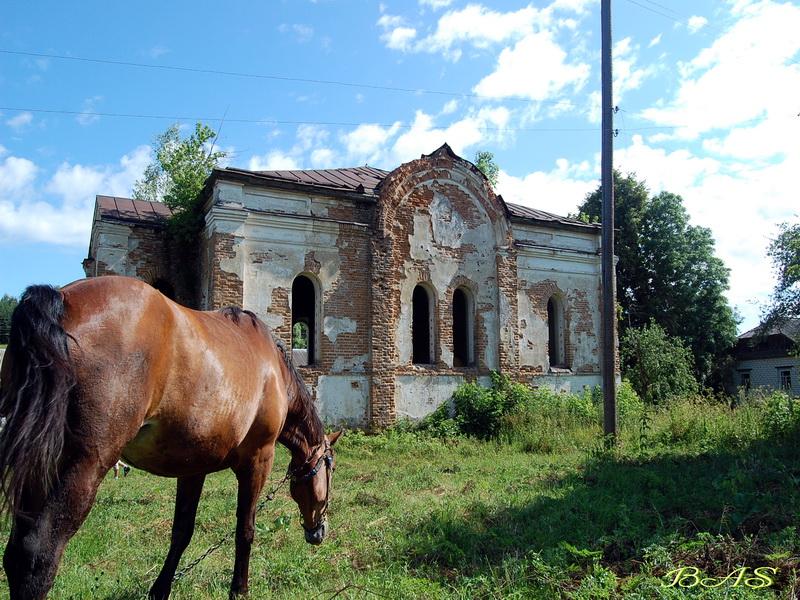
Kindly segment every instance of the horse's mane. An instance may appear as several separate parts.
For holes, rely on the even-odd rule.
[[[287,348],[284,342],[275,336],[268,326],[261,321],[252,311],[242,309],[231,305],[220,310],[222,315],[238,325],[244,315],[249,317],[253,326],[257,328],[261,327],[265,335],[270,336],[280,352],[290,378],[287,383],[287,393],[289,400],[289,414],[294,417],[294,422],[288,423],[283,434],[297,442],[297,430],[306,431],[307,443],[314,444],[321,440],[324,435],[324,427],[318,415],[310,393],[292,359],[291,350]]]
[[[237,325],[240,323],[242,315],[250,317],[252,325],[257,328],[259,319],[252,311],[242,309],[235,306],[227,306],[219,310],[220,314],[227,318]]]
[[[289,411],[297,420],[289,427],[293,430],[305,429],[308,436],[307,443],[315,444],[324,437],[324,427],[319,417],[311,395],[293,361],[291,353],[283,341],[273,335],[273,340],[280,352],[290,377],[287,386],[287,392],[290,402]],[[291,435],[294,431],[286,431],[287,435]]]

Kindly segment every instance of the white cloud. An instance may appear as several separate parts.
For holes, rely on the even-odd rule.
[[[300,167],[296,160],[287,154],[277,151],[272,151],[262,156],[252,156],[249,160],[248,165],[248,169],[254,171],[281,170],[298,170]]]
[[[633,45],[630,37],[626,37],[614,44],[612,51],[614,62],[613,73],[614,83],[613,81],[614,101],[621,104],[624,93],[639,88],[644,80],[655,73],[655,69],[653,65],[643,68],[637,68],[638,46]]]
[[[391,169],[404,162],[417,158],[422,154],[431,152],[444,143],[448,143],[456,154],[467,157],[471,148],[476,148],[478,144],[500,143],[508,137],[509,132],[504,130],[508,125],[511,114],[509,110],[504,107],[491,108],[485,107],[476,112],[472,112],[463,118],[445,127],[437,127],[434,122],[434,117],[422,111],[418,110],[410,128],[398,136],[392,147],[391,156]]]
[[[34,163],[28,159],[11,156],[7,156],[0,164],[0,198],[22,195],[29,191],[36,177],[38,169]]]
[[[690,33],[693,34],[700,30],[708,24],[708,20],[704,17],[695,15],[689,18],[687,22],[687,27]]]
[[[743,161],[766,160],[782,156],[787,157],[796,156],[800,148],[798,141],[800,137],[800,118],[776,118],[764,120],[753,125],[733,128],[723,137],[703,140],[703,148],[707,151],[724,157],[728,157]]]
[[[739,20],[709,47],[700,52],[696,58],[680,66],[680,85],[673,99],[642,111],[641,116],[659,125],[680,125],[674,136],[684,139],[693,139],[704,133],[717,129],[725,129],[764,117],[785,119],[797,113],[797,99],[800,95],[800,64],[790,62],[800,49],[800,6],[789,4],[777,4],[768,0],[764,0],[748,6]]]
[[[407,25],[402,17],[383,14],[377,22],[385,30],[381,39],[391,48],[403,51],[440,53],[449,60],[456,61],[460,59],[465,45],[484,50],[494,45],[510,43],[535,33],[545,31],[554,32],[562,28],[573,30],[577,27],[577,21],[572,17],[585,15],[589,0],[556,0],[544,8],[538,9],[530,5],[517,10],[505,12],[494,10],[480,4],[471,3],[462,8],[449,10],[439,18],[433,32],[417,40],[417,30]],[[562,13],[570,13],[569,17]],[[440,4],[439,0],[432,0]]]
[[[435,10],[449,6],[452,2],[452,0],[419,0],[419,4],[422,6],[427,6]]]
[[[323,169],[336,168],[341,166],[337,164],[338,156],[334,151],[328,148],[320,148],[312,150],[310,157],[310,162],[313,168],[318,169]]]
[[[312,168],[325,168],[367,164],[384,169],[393,169],[403,163],[431,152],[446,142],[450,145],[457,154],[467,157],[482,144],[503,144],[512,134],[508,130],[512,112],[504,107],[488,107],[473,108],[463,117],[443,125],[437,124],[447,116],[443,111],[436,116],[418,109],[411,124],[405,127],[399,120],[388,126],[372,123],[364,123],[349,131],[341,132],[336,138],[337,144],[330,144],[329,131],[309,126],[299,127],[292,145],[288,150],[274,149],[264,155],[250,157],[247,168],[251,170],[270,170]]]
[[[0,242],[23,241],[41,242],[59,245],[85,247],[89,239],[95,195],[102,194],[129,196],[133,184],[142,174],[151,157],[149,146],[140,146],[120,159],[119,164],[106,166],[93,166],[63,163],[43,186],[37,185],[37,176],[40,170],[32,161],[24,158],[9,156],[0,165]]]
[[[166,54],[170,52],[169,48],[161,44],[157,44],[149,49],[148,54],[152,59],[157,59]]]
[[[791,153],[781,163],[742,162],[699,156],[686,149],[669,151],[649,145],[639,136],[634,136],[631,145],[617,150],[614,164],[624,172],[634,171],[639,179],[645,180],[653,193],[665,190],[680,194],[694,224],[710,228],[715,240],[717,253],[731,270],[729,298],[746,319],[742,327],[753,327],[759,321],[757,303],[765,300],[774,283],[765,250],[778,222],[789,219],[797,212],[796,176],[800,169],[800,148]],[[787,133],[795,140],[799,132],[795,130]]]
[[[648,44],[648,48],[652,48],[660,43],[662,38],[662,34],[660,32],[658,35],[651,39],[649,43]]]
[[[397,133],[400,129],[401,122],[395,122],[391,127],[385,127],[375,124],[363,124],[342,136],[341,140],[345,147],[348,164],[370,164],[374,165],[385,164],[388,158],[388,143]]]
[[[103,100],[103,96],[98,95],[84,99],[82,112],[76,117],[76,121],[82,126],[86,126],[96,122],[101,118],[98,115],[94,114],[97,110],[96,105]]]
[[[549,171],[536,171],[519,178],[501,170],[498,177],[497,190],[506,201],[535,208],[563,216],[576,211],[586,194],[596,189],[599,183],[595,176],[594,168],[586,161],[575,164],[570,163],[566,158],[557,159],[555,168]]]
[[[585,63],[567,63],[567,53],[555,42],[551,33],[541,32],[528,35],[515,44],[514,48],[506,48],[500,53],[495,71],[482,79],[472,90],[479,95],[496,98],[503,98],[512,96],[529,98],[533,100],[544,100],[557,94],[566,88],[580,89],[587,81],[591,67]],[[530,65],[537,65],[534,70]]]
[[[28,125],[33,121],[33,117],[32,113],[28,112],[22,112],[6,121],[6,125],[7,125],[13,129],[18,131],[24,128]]]
[[[457,99],[450,99],[443,107],[440,114],[444,115],[451,114],[457,110],[459,103]]]
[[[398,50],[405,50],[410,47],[411,43],[416,36],[416,29],[408,27],[397,27],[387,32],[382,37],[388,48]]]
[[[396,15],[382,14],[376,23],[384,30],[381,39],[390,49],[405,51],[411,48],[411,44],[417,33],[415,28],[407,26],[404,18]]]
[[[278,26],[278,30],[282,33],[293,33],[296,41],[303,43],[307,42],[313,38],[314,30],[311,26],[304,24],[288,24],[284,23]]]
[[[466,42],[478,48],[485,48],[490,45],[521,37],[533,31],[533,24],[539,14],[538,10],[530,6],[511,12],[498,12],[476,4],[471,4],[459,10],[449,11],[440,18],[434,33],[419,43],[418,49],[430,52],[442,52],[451,59],[456,60],[460,57],[460,51],[452,49],[458,45]]]

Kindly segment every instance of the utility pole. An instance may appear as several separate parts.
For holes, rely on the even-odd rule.
[[[602,142],[601,165],[602,207],[602,352],[602,372],[604,407],[604,432],[609,442],[615,443],[617,435],[615,348],[616,311],[615,306],[614,237],[613,137],[612,57],[611,36],[611,0],[601,0],[601,31],[602,37],[601,58],[602,92],[601,96],[602,108]]]

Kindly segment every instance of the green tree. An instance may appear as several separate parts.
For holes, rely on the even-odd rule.
[[[475,156],[475,165],[486,177],[493,187],[497,185],[497,183],[499,172],[499,166],[495,163],[493,153],[486,151],[478,151]]]
[[[142,179],[134,183],[133,198],[154,201],[162,201],[175,212],[172,221],[173,230],[179,238],[190,239],[198,232],[202,224],[202,219],[197,202],[205,181],[212,171],[226,155],[225,151],[214,150],[212,141],[216,134],[209,126],[197,122],[194,132],[186,138],[181,138],[179,126],[175,124],[156,137],[153,146],[155,161],[146,168]]]
[[[0,344],[7,344],[9,341],[11,315],[18,302],[17,298],[16,298],[6,294],[0,299]]]
[[[765,322],[766,326],[776,325],[788,318],[800,318],[800,222],[794,224],[782,223],[779,227],[779,233],[771,242],[768,248],[768,254],[772,260],[777,280],[776,286],[766,311]]]
[[[661,326],[652,321],[647,326],[628,328],[620,343],[624,374],[640,397],[648,404],[663,404],[674,398],[683,397],[697,393],[698,385],[693,375],[692,354],[679,338],[669,336]]]
[[[621,335],[631,328],[646,326],[652,319],[670,335],[680,338],[692,351],[695,376],[704,385],[720,386],[722,381],[721,366],[736,337],[736,318],[725,296],[728,285],[729,270],[715,254],[714,240],[709,229],[691,225],[681,196],[665,191],[651,197],[645,184],[631,174],[624,176],[615,172],[615,226],[618,230],[615,251],[619,258],[617,273],[617,300],[621,308]],[[599,219],[601,215],[601,188],[586,197],[580,211],[584,219]]]
[[[292,349],[308,349],[309,333],[309,329],[307,323],[296,322],[293,327]]]

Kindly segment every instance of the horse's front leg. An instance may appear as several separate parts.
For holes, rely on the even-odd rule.
[[[189,543],[194,530],[197,509],[205,478],[205,474],[189,477],[181,477],[177,479],[177,487],[174,519],[172,529],[171,545],[167,557],[160,573],[149,592],[150,600],[166,600],[170,593],[174,575],[182,555]]]
[[[255,517],[258,498],[271,470],[274,457],[274,446],[264,449],[254,460],[234,470],[239,484],[238,493],[235,562],[230,593],[231,597],[248,594],[249,567],[250,554],[255,531]]]

